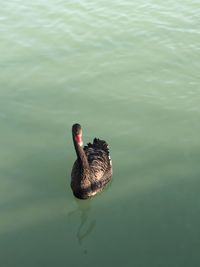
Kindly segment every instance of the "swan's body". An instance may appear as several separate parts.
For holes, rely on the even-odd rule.
[[[84,199],[90,198],[100,192],[110,180],[112,175],[112,166],[111,159],[109,155],[109,151],[107,143],[105,141],[95,138],[92,144],[88,142],[88,145],[83,147],[82,136],[82,130],[80,124],[74,124],[72,128],[72,132],[74,144],[77,156],[77,160],[76,160],[72,169],[71,178],[71,186],[73,193],[77,198]]]

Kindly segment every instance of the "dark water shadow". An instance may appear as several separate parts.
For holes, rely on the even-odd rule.
[[[77,206],[77,208],[69,212],[68,211],[68,216],[71,217],[77,214],[80,214],[80,223],[77,229],[76,236],[79,245],[82,246],[83,242],[91,233],[94,229],[96,225],[96,219],[90,219],[89,214],[90,216],[91,208],[91,200],[81,200],[75,199]],[[87,250],[83,250],[85,251],[83,252],[87,254]]]

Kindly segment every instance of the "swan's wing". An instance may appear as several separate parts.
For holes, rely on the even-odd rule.
[[[99,138],[94,138],[93,143],[92,145],[92,143],[88,143],[87,146],[84,147],[85,152],[87,153],[89,149],[98,150],[103,150],[108,156],[109,154],[109,147],[106,141],[98,139]]]
[[[92,145],[90,142],[88,145],[84,147],[85,152],[87,156],[90,167],[92,173],[94,178],[98,180],[101,180],[102,178],[107,179],[107,176],[109,176],[108,179],[112,174],[112,164],[111,159],[109,155],[109,151],[108,144],[103,140],[102,140],[95,138]]]

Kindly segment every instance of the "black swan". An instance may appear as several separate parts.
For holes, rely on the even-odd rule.
[[[89,143],[83,147],[82,134],[82,129],[79,123],[72,126],[72,134],[75,150],[77,155],[77,159],[74,164],[72,169],[71,178],[71,186],[74,196],[80,199],[86,199],[91,197],[95,195],[102,190],[111,179],[112,173],[112,163],[109,154],[108,144],[104,141],[96,138],[94,139],[93,144]]]

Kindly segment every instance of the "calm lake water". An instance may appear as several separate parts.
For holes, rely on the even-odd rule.
[[[66,267],[86,266],[187,267],[200,266],[199,250],[200,246],[200,164],[200,12],[199,0],[162,1],[158,0],[136,1],[46,0],[25,1],[19,0],[1,1],[0,24],[0,179],[0,267]],[[73,197],[70,186],[70,175],[75,156],[71,135],[71,127],[74,122],[79,122],[83,126],[85,143],[91,141],[95,136],[106,140],[110,146],[114,173],[112,182],[103,193],[88,201],[77,200]]]

